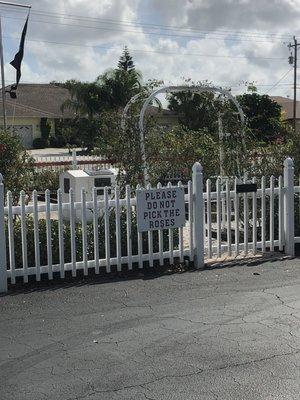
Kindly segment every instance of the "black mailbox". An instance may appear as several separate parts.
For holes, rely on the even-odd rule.
[[[246,183],[242,184],[237,184],[236,187],[236,193],[244,193],[257,192],[257,184],[253,183]]]

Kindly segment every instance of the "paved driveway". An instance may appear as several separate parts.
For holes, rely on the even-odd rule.
[[[258,265],[245,264],[214,269],[177,274],[118,281],[102,282],[89,281],[50,287],[24,293],[16,292],[1,298],[0,327],[0,380],[2,400],[34,400],[49,399],[53,400],[84,399],[92,400],[147,399],[163,400],[170,399],[211,399],[230,400],[237,399],[254,400],[299,399],[300,387],[300,260],[269,261]]]

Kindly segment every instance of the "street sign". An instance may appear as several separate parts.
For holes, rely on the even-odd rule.
[[[183,187],[174,187],[170,188],[165,188],[141,190],[137,190],[136,194],[137,206],[137,227],[139,232],[140,232],[181,227],[185,225],[185,212],[184,189]]]
[[[257,184],[251,183],[245,184],[237,184],[236,187],[236,193],[242,193],[257,192]]]

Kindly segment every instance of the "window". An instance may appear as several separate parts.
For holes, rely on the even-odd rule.
[[[64,193],[69,193],[70,189],[70,179],[68,178],[64,178]]]

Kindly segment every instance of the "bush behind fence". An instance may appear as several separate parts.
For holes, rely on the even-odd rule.
[[[15,265],[16,269],[23,267],[22,250],[22,229],[20,216],[15,216],[13,224],[14,232],[15,254]],[[34,222],[33,217],[29,214],[26,219],[27,254],[28,258],[28,267],[35,266]],[[40,254],[40,261],[41,265],[47,265],[47,241],[46,220],[40,219],[38,223]],[[52,254],[53,264],[59,264],[60,259],[59,250],[59,224],[57,220],[51,220]],[[63,225],[64,247],[64,260],[66,263],[71,262],[71,234],[70,223],[65,220]],[[110,257],[116,257],[117,253],[116,244],[116,218],[113,210],[109,215],[110,243]],[[76,256],[76,261],[83,261],[83,240],[82,223],[76,223],[75,228]],[[121,236],[121,250],[122,256],[127,256],[127,236],[126,231],[127,227],[126,214],[126,210],[122,210],[120,218]],[[99,250],[99,255],[100,259],[105,259],[105,227],[104,220],[101,216],[98,220]],[[94,260],[94,231],[93,223],[87,223],[87,256],[88,260]],[[136,218],[136,213],[132,211],[132,237],[132,254],[138,254],[138,238]],[[156,230],[153,234],[153,252],[159,252],[158,232]],[[168,251],[169,237],[169,231],[163,231],[163,247],[164,251]],[[148,235],[143,233],[143,252],[148,254],[149,250]],[[174,249],[178,248],[179,237],[177,228],[173,232],[174,238]],[[8,227],[6,223],[6,235],[8,235]],[[9,259],[8,246],[7,248],[7,259]]]

